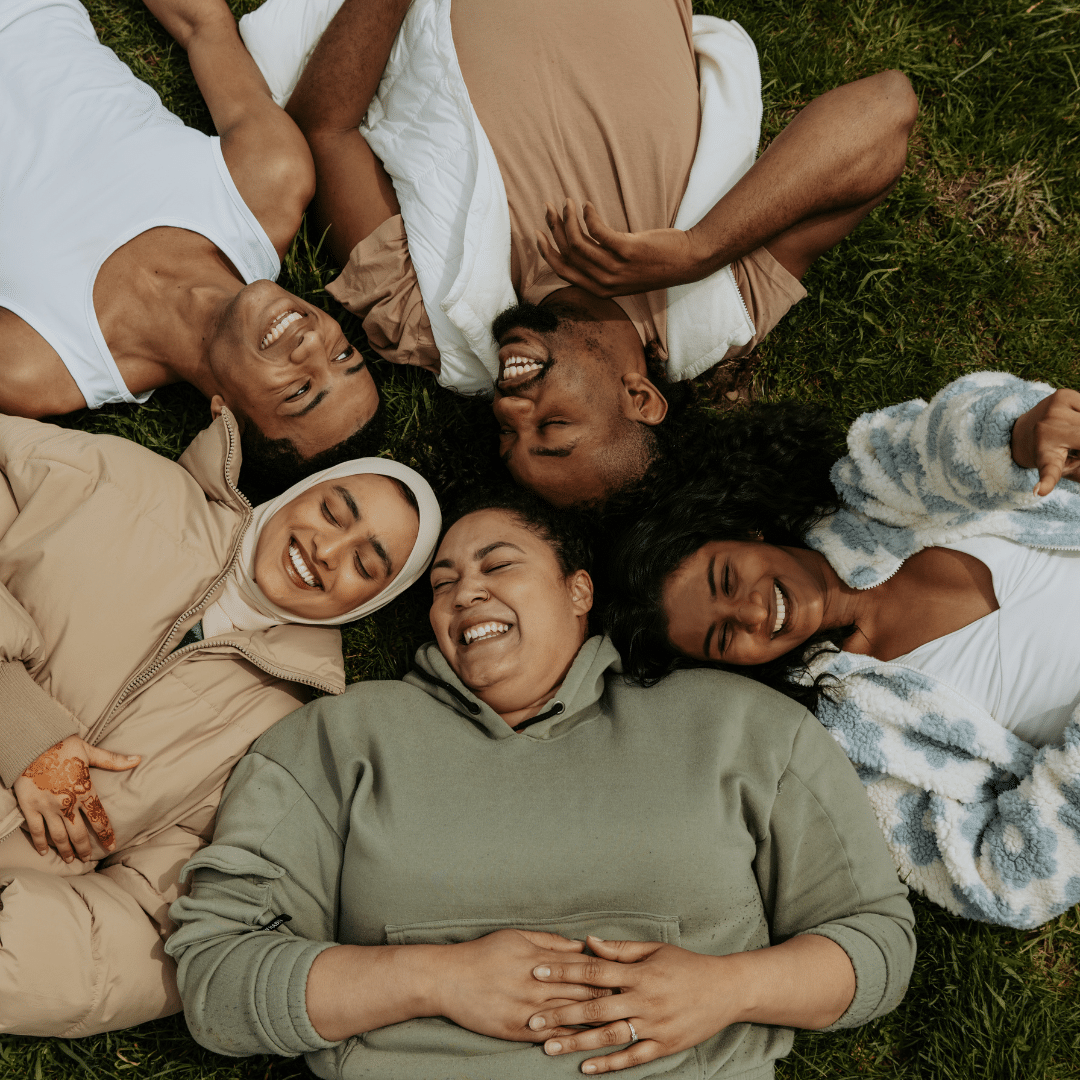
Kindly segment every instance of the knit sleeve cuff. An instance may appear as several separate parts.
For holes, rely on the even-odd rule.
[[[79,730],[73,716],[34,681],[21,660],[0,662],[0,714],[3,718],[2,736],[0,740],[0,780],[10,789],[23,770],[44,751]]]

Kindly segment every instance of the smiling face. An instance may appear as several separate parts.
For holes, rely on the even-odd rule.
[[[433,595],[430,620],[440,650],[463,683],[513,726],[532,715],[557,690],[586,636],[588,612],[592,605],[592,582],[584,569],[565,576],[550,544],[506,510],[484,510],[463,517],[449,529],[438,551],[431,572]]]
[[[668,639],[674,648],[688,657],[740,665],[757,665],[792,651],[825,626],[826,585],[818,570],[819,555],[803,549],[778,547],[759,541],[715,541],[704,544],[665,579],[661,602],[668,622]]]
[[[268,439],[290,438],[301,457],[309,458],[340,443],[366,424],[378,406],[378,392],[362,357],[348,344],[336,319],[263,279],[244,287],[231,301],[208,348],[209,364],[225,402],[236,412],[249,418]]]
[[[393,479],[377,474],[358,474],[317,483],[276,512],[262,528],[255,549],[255,581],[270,601],[294,615],[310,619],[335,619],[373,598],[395,579],[410,555],[418,533],[420,519]]]
[[[557,506],[596,501],[641,476],[649,463],[649,445],[642,425],[658,424],[666,413],[666,402],[647,377],[644,348],[633,324],[618,305],[574,289],[562,289],[540,308],[524,304],[501,315],[493,327],[500,347],[500,369],[492,408],[500,427],[500,455],[517,482]]]

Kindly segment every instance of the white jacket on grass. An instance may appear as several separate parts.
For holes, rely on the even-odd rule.
[[[1080,715],[1073,714],[1060,743],[1037,750],[1001,726],[986,710],[940,680],[901,664],[845,652],[826,652],[810,664],[810,676],[833,675],[832,701],[822,700],[816,713],[857,767],[902,878],[910,886],[952,912],[983,921],[1025,928],[1039,925],[1080,901]],[[927,403],[919,399],[861,416],[848,433],[849,454],[833,467],[832,480],[847,506],[818,526],[806,537],[851,587],[870,588],[892,576],[906,558],[923,549],[975,535],[995,535],[1033,547],[1080,550],[1080,486],[1066,479],[1046,498],[1033,495],[1037,472],[1019,468],[1011,458],[1012,423],[1053,389],[1002,373],[980,372],[952,382]]]
[[[470,101],[453,44],[449,0],[414,0],[395,42],[379,88],[360,130],[393,180],[409,242],[409,251],[441,360],[439,383],[462,393],[491,393],[498,374],[498,350],[490,331],[494,316],[517,301],[510,275],[510,222],[507,200],[497,160]],[[696,154],[674,226],[684,230],[696,224],[754,163],[763,111],[756,46],[738,23],[707,16],[693,16],[693,35],[701,97],[701,123]],[[756,331],[728,265],[706,278],[667,290],[669,379],[690,379],[720,362],[730,346],[746,344]],[[318,39],[340,7],[342,0],[270,0],[240,21],[240,32],[279,105],[286,103]]]

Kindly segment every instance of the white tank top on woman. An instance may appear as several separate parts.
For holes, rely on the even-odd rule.
[[[1035,747],[1057,742],[1080,698],[1080,552],[1031,548],[998,537],[980,536],[940,546],[968,554],[984,563],[991,573],[999,609],[961,629],[920,646],[894,660],[942,680],[987,710],[998,722]]]
[[[246,283],[277,276],[280,266],[274,247],[238,192],[222,156],[218,139],[185,126],[110,50],[99,44],[85,9],[75,0],[4,0],[0,5],[0,306],[14,312],[35,329],[60,356],[91,408],[112,402],[145,401],[150,391],[137,397],[128,390],[107,347],[93,307],[93,285],[103,263],[117,248],[148,229],[169,225],[205,236],[226,255]]]

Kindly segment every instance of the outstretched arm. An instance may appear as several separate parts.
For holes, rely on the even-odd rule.
[[[400,210],[390,179],[358,129],[376,92],[392,46],[411,0],[346,0],[320,40],[286,107],[308,141],[315,163],[317,183],[314,205],[320,229],[329,227],[328,239],[333,257],[344,266],[353,247]]]
[[[314,171],[310,152],[298,127],[274,101],[262,75],[240,39],[234,19],[224,0],[145,0],[148,7],[187,53],[191,68],[220,137],[223,156],[238,190],[281,256],[288,250],[314,188]]]
[[[811,102],[790,122],[753,166],[698,224],[687,230],[661,229],[626,234],[609,228],[589,203],[582,214],[591,237],[581,229],[573,203],[564,208],[546,207],[550,237],[537,233],[539,251],[562,278],[604,297],[638,293],[696,281],[763,246],[796,278],[801,278],[812,262],[853,230],[894,186],[904,167],[908,139],[918,107],[907,78],[897,71],[886,71],[836,88]]]

